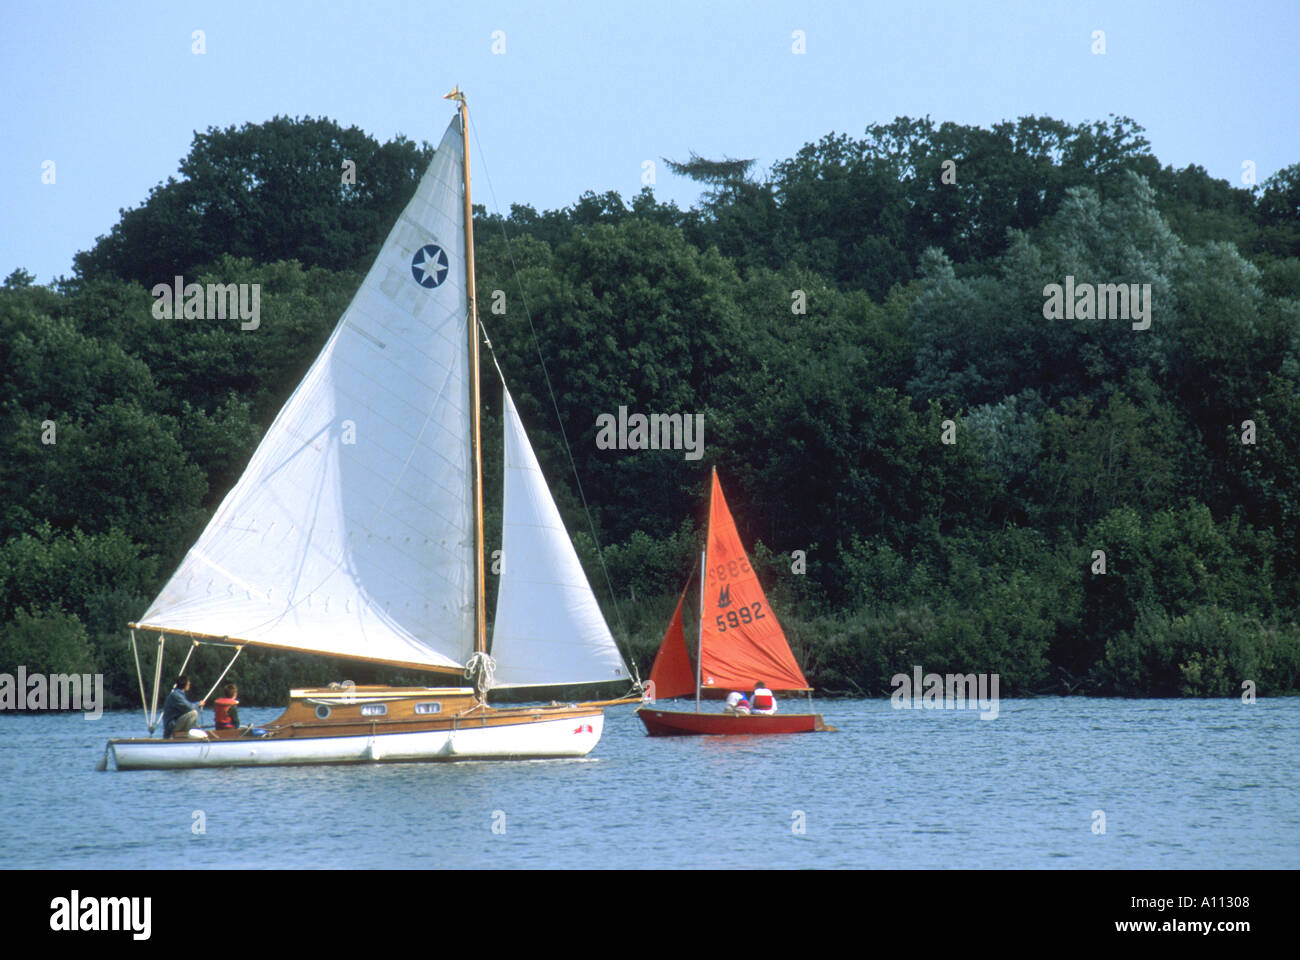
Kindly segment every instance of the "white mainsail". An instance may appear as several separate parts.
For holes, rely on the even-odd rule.
[[[458,120],[452,120],[423,179],[322,352],[263,438],[242,476],[140,624],[334,655],[432,667],[463,665],[474,649],[474,550],[462,140]]]
[[[502,552],[504,561],[499,588],[492,648],[496,663],[495,688],[628,680],[628,671],[605,621],[548,488],[508,390],[503,385],[504,401],[505,465]]]

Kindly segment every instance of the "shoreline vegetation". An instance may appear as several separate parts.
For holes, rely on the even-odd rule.
[[[701,543],[700,488],[714,465],[727,482],[738,527],[793,649],[819,695],[889,696],[894,673],[998,673],[1001,696],[1241,697],[1300,693],[1300,162],[1253,186],[1213,179],[1200,166],[1162,167],[1132,119],[1078,124],[1030,116],[985,128],[904,118],[825,138],[759,174],[749,161],[669,161],[668,169],[702,184],[696,208],[659,203],[649,187],[631,199],[587,193],[563,210],[476,211],[481,315],[609,625],[644,678]],[[139,686],[125,624],[140,616],[241,472],[262,434],[329,334],[432,154],[428,144],[377,140],[324,119],[280,118],[197,134],[179,170],[74,260],[73,274],[44,287],[19,267],[0,286],[0,672],[103,673],[109,708],[137,706]],[[280,705],[290,687],[339,681],[428,684],[424,675],[248,647],[231,675],[247,705]],[[698,460],[678,450],[618,449],[598,442],[599,423],[624,411],[703,417]],[[156,308],[155,287],[194,283],[256,285],[258,322]],[[1086,307],[1049,311],[1047,291],[1141,288],[1142,323]],[[537,355],[543,352],[592,516],[584,515]],[[223,669],[228,651],[200,647],[187,669],[205,690]],[[500,468],[485,474],[489,546],[500,539]],[[484,464],[501,442],[500,397],[487,393]],[[142,674],[152,681],[156,636],[139,632]],[[169,639],[163,693],[189,648]],[[339,183],[344,161],[356,162],[356,183]],[[612,595],[593,543],[600,539]]]

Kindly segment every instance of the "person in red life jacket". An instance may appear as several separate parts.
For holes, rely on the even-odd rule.
[[[228,683],[223,689],[223,696],[214,700],[215,729],[220,730],[236,729],[239,725],[237,709],[237,685]]]
[[[733,691],[726,699],[725,712],[738,715],[747,715],[751,713],[751,708],[749,702],[742,693]]]
[[[765,714],[773,714],[777,712],[777,706],[775,698],[772,692],[763,681],[759,681],[754,688],[752,699],[752,709],[754,713]]]

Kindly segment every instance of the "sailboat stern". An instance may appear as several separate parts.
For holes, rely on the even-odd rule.
[[[463,726],[455,731],[450,742],[450,756],[457,758],[510,759],[579,757],[586,756],[595,748],[603,731],[604,715],[602,709],[576,708],[525,708],[519,711],[492,711],[493,714],[522,713],[526,715],[507,723],[492,723],[492,716],[484,726]]]

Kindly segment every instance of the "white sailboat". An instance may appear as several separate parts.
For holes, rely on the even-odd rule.
[[[419,185],[321,353],[269,429],[240,478],[158,597],[132,629],[158,633],[153,697],[145,712],[151,734],[156,726],[162,659],[167,637],[234,647],[263,646],[417,669],[446,678],[475,677],[475,685],[413,688],[338,686],[292,690],[286,713],[263,728],[205,732],[198,737],[110,739],[102,765],[113,761],[119,769],[398,760],[570,757],[588,754],[600,739],[605,703],[502,708],[487,706],[487,690],[632,681],[579,562],[504,382],[505,467],[502,572],[490,658],[486,635],[479,383],[479,323],[476,315],[466,102],[454,89],[459,107]]]

